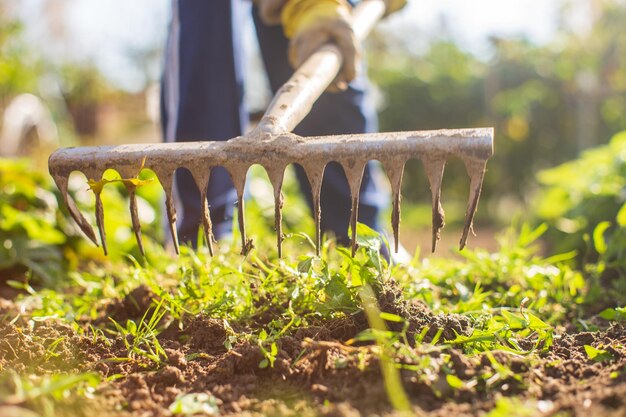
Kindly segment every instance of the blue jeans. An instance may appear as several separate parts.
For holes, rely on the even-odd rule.
[[[208,140],[219,141],[242,135],[248,124],[247,113],[243,101],[243,60],[242,40],[238,29],[250,6],[244,0],[173,0],[172,19],[170,24],[162,86],[162,129],[166,141],[173,142]],[[377,129],[376,114],[369,100],[367,80],[363,74],[342,93],[323,93],[308,116],[293,131],[299,135],[310,136],[372,132]],[[321,195],[321,229],[335,233],[340,243],[347,244],[349,240],[347,233],[351,208],[350,190],[342,169],[337,163],[331,163],[326,168]],[[254,7],[252,11],[261,54],[273,93],[294,73],[287,60],[287,41],[280,26],[266,26],[259,18],[257,11]],[[222,167],[212,170],[207,195],[215,236],[218,240],[231,234],[236,194],[228,174]],[[195,245],[200,221],[201,205],[200,196],[191,174],[185,170],[178,170],[175,179],[175,187],[178,198],[178,231],[180,241]],[[360,193],[359,220],[376,230],[382,231],[378,221],[379,211],[388,203],[388,197],[377,184],[371,173],[378,168],[370,163],[365,170]],[[312,207],[312,197],[306,175],[300,167],[296,167],[297,178],[308,203]]]

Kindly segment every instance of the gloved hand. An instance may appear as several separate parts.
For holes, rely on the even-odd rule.
[[[253,0],[259,9],[259,14],[264,23],[268,25],[277,25],[281,23],[280,16],[283,6],[290,0]],[[384,0],[386,7],[385,17],[386,16],[393,13],[403,8],[407,4],[407,0]]]
[[[345,90],[349,82],[353,80],[356,76],[360,54],[360,49],[353,32],[351,21],[351,8],[346,0],[254,0],[258,7],[260,16],[264,23],[270,25],[282,23],[286,37],[291,38],[288,54],[289,61],[294,68],[298,67],[314,52],[325,43],[333,42],[340,48],[343,58],[343,65],[338,75],[329,88],[330,91]],[[406,6],[407,0],[384,0],[386,7],[386,16]]]
[[[290,0],[252,0],[259,7],[259,14],[264,23],[268,25],[277,25],[281,23],[280,16],[283,6]],[[386,7],[385,17],[386,16],[393,13],[403,8],[407,4],[407,0],[384,0]]]
[[[329,88],[330,91],[345,90],[349,82],[355,78],[360,55],[359,46],[351,26],[351,7],[346,0],[286,0],[280,16],[285,34],[290,40],[288,55],[291,64],[295,69],[299,66],[322,45],[331,42],[337,45],[341,51],[343,58],[343,64],[338,75]]]

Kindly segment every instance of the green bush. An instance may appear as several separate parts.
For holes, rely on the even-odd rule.
[[[85,238],[69,215],[58,190],[49,176],[34,169],[28,160],[0,159],[0,270],[5,277],[16,278],[28,275],[37,282],[53,287],[65,278],[66,272],[90,261],[113,262],[125,259],[129,253],[138,256],[134,237],[130,229],[130,217],[124,190],[114,186],[106,187],[103,194],[105,205],[105,227],[111,242],[108,260],[104,256],[101,249],[96,247]],[[153,207],[160,201],[154,189],[159,186],[156,181],[137,192],[144,212],[152,210],[154,214],[144,229],[144,239],[149,246],[160,230],[158,211]],[[81,178],[69,183],[77,204],[93,225],[95,225],[93,195],[76,195],[80,190],[87,190],[88,186]],[[150,173],[144,172],[141,178],[148,178]]]
[[[31,271],[39,278],[48,282],[56,280],[62,272],[63,256],[62,247],[69,242],[65,219],[58,214],[58,201],[52,190],[50,181],[41,174],[32,171],[27,161],[0,160],[0,270],[18,275],[26,269]]]
[[[626,246],[626,131],[614,136],[608,145],[586,151],[577,159],[539,173],[538,179],[544,187],[536,200],[536,215],[551,226],[550,232],[545,235],[551,251],[558,253],[577,250],[579,265],[585,268],[591,277],[599,280],[600,287],[590,295],[594,301],[603,296],[607,296],[607,301],[616,300],[626,301],[626,258],[624,254]]]

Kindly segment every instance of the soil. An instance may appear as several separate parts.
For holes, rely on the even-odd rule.
[[[225,343],[232,333],[221,320],[206,316],[198,316],[181,322],[164,320],[159,340],[167,355],[163,363],[156,365],[140,357],[125,361],[114,359],[128,357],[128,351],[121,337],[109,337],[107,332],[97,335],[87,331],[80,335],[71,327],[57,320],[29,321],[12,300],[0,298],[0,370],[13,369],[19,373],[97,372],[102,378],[98,407],[103,415],[172,416],[168,408],[179,395],[187,393],[209,393],[215,398],[221,416],[310,416],[347,417],[396,415],[390,405],[381,374],[376,346],[345,343],[368,327],[365,317],[359,314],[321,322],[291,332],[278,340],[278,351],[273,367],[260,368],[263,355],[257,345],[245,339],[231,340],[230,350]],[[619,324],[596,332],[579,332],[574,329],[560,331],[547,352],[527,358],[503,351],[469,356],[457,350],[423,350],[419,345],[399,360],[407,365],[417,365],[412,357],[429,358],[432,372],[426,378],[411,370],[402,370],[401,379],[417,416],[481,416],[504,397],[515,396],[543,411],[538,415],[626,416],[626,328]],[[378,301],[383,311],[400,315],[409,320],[408,334],[417,334],[430,325],[425,341],[430,340],[442,328],[444,338],[468,331],[470,323],[462,316],[433,314],[424,304],[401,301],[395,289],[384,289]],[[105,313],[121,323],[123,319],[141,318],[154,294],[141,286],[124,299],[107,307]],[[464,382],[481,375],[496,375],[472,386],[452,389],[445,379],[450,368]],[[599,362],[590,360],[584,349],[585,344],[607,350],[612,358]],[[95,406],[75,405],[71,415],[93,415]],[[28,408],[29,404],[4,404],[0,403],[0,411],[18,407]],[[498,364],[507,366],[513,373],[498,377]]]

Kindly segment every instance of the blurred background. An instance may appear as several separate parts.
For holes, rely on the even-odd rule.
[[[626,127],[626,0],[527,0],[522,2],[444,0],[435,2],[411,1],[408,7],[381,23],[366,45],[371,80],[375,86],[381,131],[494,126],[496,154],[489,163],[477,221],[478,245],[492,246],[492,232],[510,224],[514,217],[532,212],[539,219],[554,221],[555,232],[572,233],[590,226],[563,216],[571,190],[545,191],[549,184],[579,186],[581,194],[589,185],[584,181],[597,166],[581,164],[575,171],[539,173],[580,156],[585,150],[608,144],[612,137]],[[0,0],[0,151],[4,156],[27,155],[36,167],[45,173],[48,150],[61,146],[148,142],[159,142],[158,101],[162,51],[170,12],[170,0],[109,0],[102,2],[83,0]],[[408,163],[403,186],[403,239],[411,251],[422,245],[428,248],[430,220],[430,192],[419,162]],[[247,74],[246,101],[251,114],[261,113],[270,100],[250,21],[240,29],[246,33]],[[451,161],[444,179],[443,197],[453,240],[457,239],[455,228],[462,222],[469,185],[462,163]],[[624,200],[623,183],[611,187],[611,200],[615,214]],[[578,182],[571,175],[584,177]]]

